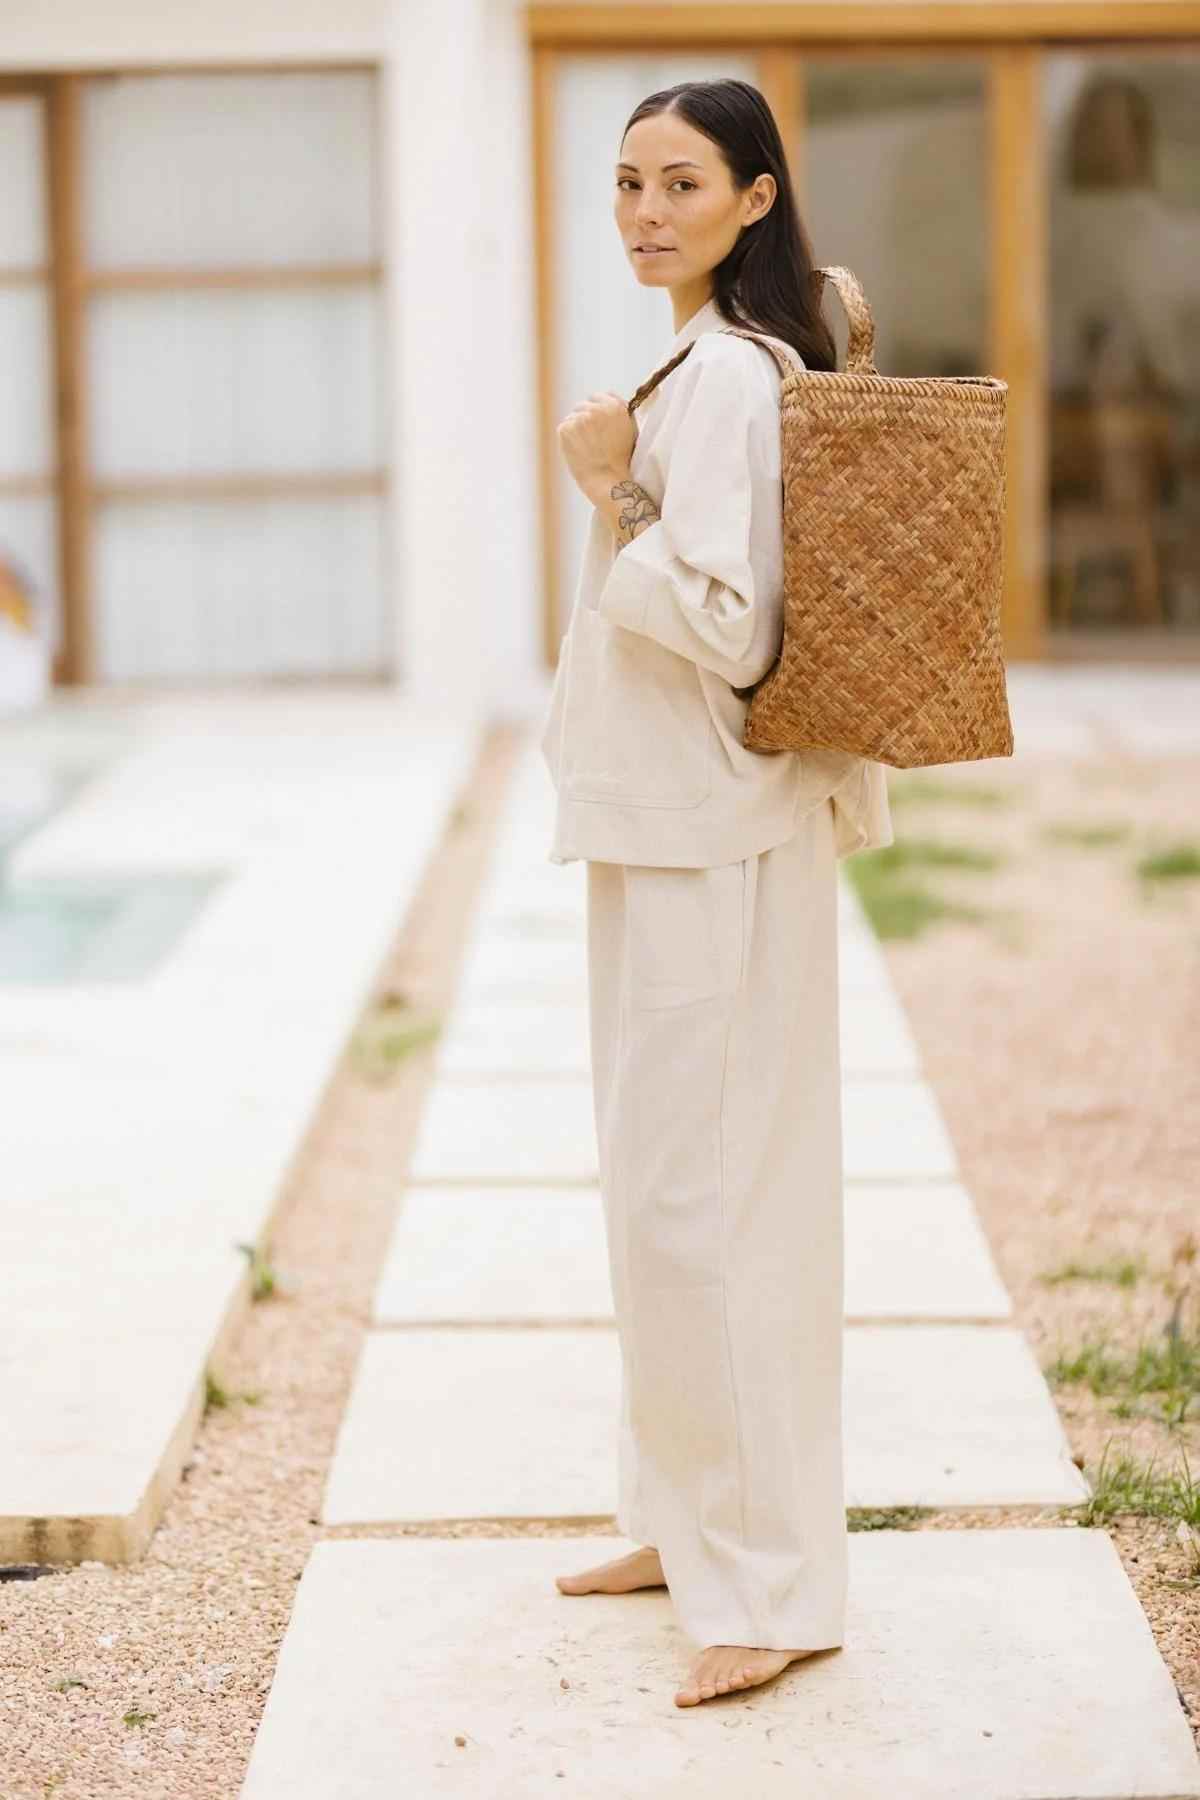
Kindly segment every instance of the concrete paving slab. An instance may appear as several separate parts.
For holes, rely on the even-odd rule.
[[[441,1074],[535,1075],[540,1074],[590,1076],[590,1053],[587,1003],[538,1005],[511,1002],[455,1004],[448,1014],[435,1053]],[[920,1071],[920,1055],[904,1010],[894,995],[880,990],[844,990],[841,1000],[841,1061],[846,1075],[917,1075]]]
[[[475,753],[476,728],[422,718],[379,693],[176,696],[124,703],[118,754],[13,842],[5,871],[15,886],[219,868],[225,877],[152,974],[124,984],[5,985],[0,1017],[0,1092],[4,1093],[4,1194],[0,1230],[5,1303],[0,1312],[6,1400],[0,1402],[0,1560],[128,1559],[141,1553],[174,1480],[200,1412],[205,1364],[219,1348],[246,1292],[246,1262],[235,1243],[260,1243],[308,1124]],[[78,743],[69,704],[46,706],[40,728],[17,731],[27,780],[32,759],[53,768]],[[14,744],[7,722],[0,722],[0,751]],[[381,817],[402,821],[403,830],[380,832]]]
[[[555,1003],[581,1005],[587,1002],[587,966],[583,947],[577,936],[511,938],[482,934],[475,936],[464,958],[455,990],[455,1005],[511,1003],[550,1005]]]
[[[954,1180],[959,1174],[957,1156],[933,1088],[923,1078],[898,1076],[875,1079],[850,1077],[843,1082],[842,1093],[845,1180],[850,1181]]]
[[[601,1195],[596,1188],[409,1188],[405,1192],[374,1299],[373,1318],[378,1325],[599,1322],[612,1323],[613,1311]]]
[[[616,1514],[615,1441],[621,1379],[616,1331],[601,1328],[411,1329],[369,1334],[344,1416],[320,1517],[331,1525],[474,1518],[594,1518]],[[844,1373],[847,1506],[920,1505],[959,1507],[1072,1503],[1088,1497],[1088,1487],[1070,1455],[1051,1396],[1021,1332],[1002,1326],[861,1326],[846,1328]]]
[[[561,1789],[585,1800],[724,1800],[732,1793],[760,1800],[876,1800],[881,1793],[913,1800],[1186,1800],[1200,1795],[1200,1764],[1172,1682],[1112,1543],[1101,1529],[852,1533],[845,1646],[794,1664],[762,1688],[682,1709],[672,1699],[697,1647],[676,1625],[668,1592],[565,1597],[553,1577],[625,1553],[629,1540],[606,1537],[319,1542],[303,1573],[240,1800],[391,1800],[399,1793],[460,1800],[526,1800]]]
[[[415,1185],[436,1182],[500,1183],[597,1184],[598,1166],[591,1084],[577,1078],[547,1079],[456,1078],[436,1080],[429,1091],[414,1146],[407,1179]]]
[[[596,1188],[493,1188],[407,1188],[376,1292],[373,1317],[377,1325],[614,1323],[601,1198]],[[990,1321],[1011,1318],[1012,1302],[996,1270],[969,1196],[958,1184],[850,1186],[846,1189],[846,1318],[852,1321]]]
[[[523,915],[515,909],[492,920],[483,915],[461,965],[455,996],[455,1006],[508,1004],[586,1004],[588,987],[585,931],[582,922],[563,916],[551,925],[542,911],[532,908]],[[849,925],[839,939],[839,979],[842,990],[893,993],[892,978],[877,939],[867,930]]]
[[[436,1182],[594,1183],[599,1180],[591,1082],[566,1076],[558,1079],[462,1077],[437,1080],[431,1088],[414,1147],[408,1179],[417,1184]],[[844,1175],[847,1180],[949,1180],[958,1174],[955,1154],[933,1092],[922,1080],[900,1078],[883,1080],[848,1079],[843,1086]]]
[[[848,1183],[845,1190],[845,1276],[846,1318],[856,1322],[992,1322],[1012,1318],[1012,1299],[1001,1278],[970,1195],[959,1183]]]
[[[1072,1504],[1089,1497],[1090,1487],[1073,1461],[1055,1404],[1026,1337],[1017,1327],[927,1324],[865,1325],[850,1326],[845,1333],[845,1416],[847,1505],[862,1507],[914,1504],[938,1507]]]
[[[580,1078],[590,1077],[589,1021],[586,1005],[566,1006],[485,1005],[453,1006],[435,1047],[435,1065],[439,1076],[484,1075],[568,1075]]]
[[[619,1410],[620,1367],[616,1332],[605,1328],[421,1330],[372,1331],[364,1342],[320,1510],[321,1522],[332,1525],[463,1518],[598,1518],[615,1512],[615,1424]]]
[[[921,1068],[920,1053],[905,1010],[893,990],[881,987],[857,988],[849,986],[843,981],[840,985],[839,1009],[842,1069],[848,1075],[919,1075]]]

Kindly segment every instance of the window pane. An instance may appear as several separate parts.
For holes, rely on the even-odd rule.
[[[87,85],[85,120],[86,227],[88,263],[98,269],[145,266],[202,267],[373,260],[378,253],[374,179],[374,76],[369,72],[130,75],[92,80]]]
[[[51,378],[51,352],[48,298],[44,283],[31,286],[0,287],[0,448],[0,475],[40,475],[52,472],[55,458],[50,396]]]
[[[800,203],[818,265],[845,265],[859,278],[876,324],[874,362],[881,373],[900,376],[986,374],[987,291],[985,75],[975,58],[924,56],[920,59],[804,58],[807,122],[802,146],[806,191]],[[840,298],[827,286],[823,310],[837,340],[839,369],[845,366],[847,327]]]
[[[93,463],[99,477],[264,471],[345,471],[377,468],[384,459],[379,377],[380,297],[374,285],[311,290],[122,292],[97,294],[91,306],[89,330]]]
[[[323,499],[315,497],[255,503],[109,503],[98,508],[95,526],[98,678],[110,680],[336,673],[373,674],[386,668],[390,646],[383,604],[384,512],[380,496]]]
[[[1044,94],[1050,149],[1050,447],[1051,621],[1081,643],[1111,632],[1195,633],[1200,627],[1200,51],[1179,46],[1168,53],[1063,53],[1048,57]]]
[[[0,268],[23,269],[42,267],[47,259],[41,104],[37,98],[20,96],[0,97]]]

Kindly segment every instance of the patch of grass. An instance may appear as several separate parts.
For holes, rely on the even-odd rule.
[[[1181,843],[1145,854],[1136,865],[1136,874],[1144,881],[1200,877],[1200,847],[1190,843]]]
[[[977,923],[989,915],[982,909],[946,898],[927,883],[913,877],[913,871],[929,868],[985,870],[995,867],[1001,858],[993,852],[932,839],[912,838],[847,858],[847,870],[873,929],[880,938],[913,938],[937,921],[953,918]]]
[[[247,1257],[251,1267],[252,1281],[251,1297],[253,1302],[258,1302],[274,1295],[277,1291],[277,1274],[263,1253],[252,1243],[239,1242],[234,1246]]]
[[[889,802],[893,806],[948,804],[980,809],[994,809],[1012,804],[1011,792],[984,784],[902,772],[890,773],[888,779]]]
[[[225,1409],[230,1403],[230,1395],[213,1374],[211,1370],[206,1370],[205,1379],[205,1410]]]
[[[976,846],[957,844],[936,838],[912,837],[898,840],[892,844],[863,854],[871,858],[877,871],[893,875],[915,868],[951,868],[975,871],[990,871],[1005,861],[1001,853]]]
[[[1084,1385],[1099,1397],[1116,1397],[1115,1413],[1121,1417],[1153,1417],[1173,1429],[1185,1424],[1189,1409],[1200,1392],[1200,1338],[1179,1331],[1176,1318],[1158,1340],[1139,1342],[1132,1353],[1110,1349],[1106,1339],[1087,1342],[1072,1355],[1057,1355],[1043,1371],[1051,1385]],[[1161,1397],[1157,1414],[1139,1403],[1149,1394]]]
[[[847,1510],[847,1529],[852,1532],[891,1529],[912,1529],[924,1518],[930,1515],[935,1509],[918,1505],[903,1505],[895,1507],[876,1509],[852,1508]]]
[[[222,1385],[210,1368],[205,1371],[205,1411],[226,1409],[236,1400],[249,1405],[257,1405],[261,1403],[263,1395],[261,1390],[247,1390],[234,1394]]]
[[[1055,1270],[1040,1273],[1036,1279],[1046,1285],[1052,1285],[1066,1281],[1076,1280],[1104,1282],[1131,1289],[1146,1272],[1145,1264],[1139,1259],[1124,1258],[1091,1265],[1070,1261]]]
[[[412,1004],[409,996],[400,990],[390,990],[380,995],[360,1022],[350,1041],[349,1053],[352,1066],[367,1079],[379,1082],[389,1080],[407,1056],[439,1035],[442,1023],[439,1015],[422,1012]]]
[[[1124,1450],[1113,1453],[1113,1439],[1105,1444],[1094,1478],[1086,1472],[1094,1490],[1090,1499],[1066,1510],[1077,1515],[1081,1525],[1100,1525],[1122,1514],[1173,1520],[1188,1528],[1200,1527],[1200,1487],[1192,1478],[1185,1448],[1180,1446],[1182,1470],[1159,1470],[1156,1456],[1145,1462]]]
[[[156,1717],[158,1713],[151,1711],[141,1711],[136,1706],[130,1708],[122,1718],[122,1722],[128,1727],[140,1727]]]
[[[1082,848],[1099,848],[1126,841],[1131,833],[1132,827],[1128,822],[1094,823],[1090,824],[1059,821],[1046,824],[1039,831],[1040,838],[1049,843]]]
[[[75,1687],[87,1688],[87,1682],[75,1675],[67,1675],[52,1683],[56,1692],[64,1693]]]
[[[860,897],[873,929],[881,939],[914,938],[936,921],[948,918],[977,918],[977,911],[946,901],[931,889],[910,884],[902,887],[882,883],[877,887],[860,887]]]

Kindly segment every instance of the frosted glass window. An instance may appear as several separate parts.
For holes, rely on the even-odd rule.
[[[375,260],[379,243],[375,198],[375,78],[370,71],[333,72],[137,74],[91,80],[86,88],[85,151],[87,256],[91,267],[215,267]]]
[[[108,503],[98,507],[95,523],[95,592],[99,679],[115,680],[381,673],[388,664],[390,623],[384,606],[385,505],[381,497],[313,498],[252,503]]]
[[[1043,74],[1049,225],[1049,621],[1077,642],[1089,632],[1124,643],[1135,633],[1200,641],[1200,49],[1178,46],[1167,51],[1072,50],[1045,56]]]
[[[30,96],[0,96],[0,269],[29,269],[43,266],[47,259],[41,101]]]
[[[684,80],[730,77],[756,82],[755,58],[703,53],[691,55],[668,54],[563,55],[558,66],[551,151],[555,205],[550,253],[555,265],[558,358],[555,379],[556,422],[593,389],[631,393],[659,362],[675,334],[671,301],[666,291],[642,289],[631,269],[614,220],[615,166],[628,116],[647,95]],[[559,631],[565,631],[591,508],[560,460],[558,490],[560,531]]]
[[[39,629],[49,640],[52,650],[57,650],[61,641],[61,609],[59,583],[57,529],[57,503],[53,496],[15,496],[0,494],[0,550],[12,559],[31,586]]]
[[[379,379],[380,295],[373,285],[313,290],[118,292],[97,295],[91,308],[90,347],[93,459],[99,478],[161,474],[363,470],[377,468],[384,458]]]
[[[53,426],[50,399],[52,363],[48,298],[44,283],[31,286],[0,287],[0,471],[0,476],[47,474],[54,466]]]
[[[807,192],[800,203],[818,265],[847,265],[861,281],[876,323],[874,361],[881,372],[899,376],[985,374],[988,284],[985,70],[977,59],[946,57],[912,60],[813,58],[805,59],[806,119],[803,148]],[[823,310],[837,341],[839,367],[844,367],[848,330],[840,299],[827,289]]]

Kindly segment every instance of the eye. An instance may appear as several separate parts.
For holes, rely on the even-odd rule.
[[[676,178],[676,181],[670,185],[674,186],[682,184],[690,189],[694,189],[699,185],[687,178]],[[618,178],[616,184],[618,190],[623,189],[627,183],[634,184],[634,178],[625,177],[623,178]]]

